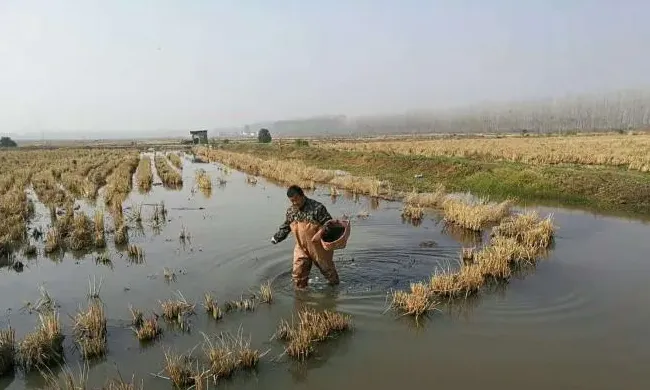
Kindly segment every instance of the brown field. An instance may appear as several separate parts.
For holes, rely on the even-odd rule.
[[[0,174],[0,219],[5,221],[0,228],[0,254],[5,253],[15,247],[29,242],[26,231],[27,223],[34,211],[34,202],[39,201],[50,210],[52,228],[47,234],[46,252],[53,252],[65,244],[76,250],[92,246],[95,240],[100,246],[103,238],[103,226],[95,226],[95,222],[80,212],[75,212],[75,201],[84,199],[92,202],[96,200],[100,188],[105,187],[104,203],[113,210],[121,209],[122,203],[132,189],[132,176],[139,162],[139,156],[136,151],[125,149],[106,150],[102,149],[57,149],[55,150],[29,150],[3,151],[0,155],[0,163],[2,167]],[[29,190],[33,190],[33,199],[29,195]],[[97,240],[92,239],[93,230]]]
[[[151,166],[151,159],[147,156],[143,156],[140,160],[137,170],[136,174],[136,178],[139,190],[141,193],[145,193],[149,192],[153,183],[153,172]]]
[[[169,188],[177,188],[182,185],[182,177],[180,173],[168,163],[168,159],[160,155],[156,155],[154,158],[155,166],[159,176],[165,186]]]
[[[168,158],[173,165],[180,170],[182,170],[183,166],[183,163],[181,158],[177,153],[173,152],[172,152],[167,155],[169,157]]]
[[[650,172],[650,134],[637,135],[576,136],[572,137],[519,137],[419,140],[415,143],[413,140],[317,142],[312,143],[315,147],[345,151],[394,154],[430,157],[437,156],[444,156],[518,162],[529,164],[570,164],[615,166],[637,171]]]

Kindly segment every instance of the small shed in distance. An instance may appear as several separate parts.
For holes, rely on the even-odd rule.
[[[194,131],[190,131],[190,136],[191,134],[193,144],[207,144],[208,142],[207,130],[198,130]]]

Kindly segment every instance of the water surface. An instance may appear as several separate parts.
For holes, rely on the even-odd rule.
[[[204,340],[201,331],[210,334],[242,328],[257,349],[268,352],[255,374],[241,373],[218,386],[230,389],[274,388],[291,389],[397,389],[409,386],[464,389],[487,388],[646,389],[650,382],[647,366],[650,359],[650,305],[649,225],[562,209],[538,208],[542,214],[552,213],[559,228],[553,252],[531,272],[514,279],[506,286],[461,304],[443,306],[417,327],[410,318],[396,318],[395,313],[385,312],[387,291],[427,278],[437,266],[455,266],[461,246],[459,233],[446,231],[436,215],[430,215],[418,227],[401,221],[400,204],[341,196],[334,200],[323,189],[309,195],[326,204],[333,216],[349,215],[354,219],[349,246],[334,257],[343,283],[335,289],[327,286],[316,268],[312,270],[310,291],[297,295],[291,287],[290,273],[293,239],[271,246],[270,238],[280,224],[288,204],[283,189],[261,179],[255,187],[245,182],[245,175],[233,171],[222,188],[214,184],[210,197],[193,188],[195,169],[204,168],[215,178],[221,174],[216,164],[197,164],[185,160],[183,189],[174,192],[156,185],[147,196],[134,192],[124,206],[131,207],[143,203],[143,230],[131,229],[131,243],[141,246],[147,255],[144,265],[132,264],[112,246],[112,236],[107,237],[114,266],[96,265],[93,254],[26,260],[21,274],[7,268],[0,268],[0,306],[20,339],[36,325],[37,316],[21,310],[25,302],[38,300],[38,286],[42,283],[59,303],[66,334],[66,359],[74,370],[81,359],[73,344],[70,319],[79,305],[85,305],[89,278],[103,279],[101,294],[108,314],[108,356],[91,366],[90,383],[97,386],[118,373],[144,379],[146,388],[172,388],[168,382],[150,375],[161,371],[166,348],[185,352]],[[353,315],[355,332],[317,347],[316,357],[303,366],[280,357],[284,345],[270,339],[279,321],[304,304],[341,311]],[[129,327],[129,303],[141,309],[159,311],[159,300],[171,298],[178,292],[198,304],[189,334],[167,328],[159,341],[142,348]],[[273,305],[260,305],[255,312],[227,314],[222,322],[215,322],[202,311],[203,292],[210,291],[222,302],[257,289],[263,281],[272,280],[276,295]],[[33,388],[43,385],[38,375],[17,374],[12,378],[0,378],[0,388],[14,389]],[[168,210],[168,222],[158,233],[148,223],[154,205],[163,200]],[[164,267],[175,270],[176,282],[167,283],[163,276]],[[37,206],[41,224],[49,221],[47,210]],[[191,237],[184,243],[178,239],[183,225]]]

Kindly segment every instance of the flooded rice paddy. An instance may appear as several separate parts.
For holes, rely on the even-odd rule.
[[[33,329],[39,318],[25,309],[26,302],[37,302],[42,284],[59,305],[65,336],[65,352],[68,365],[76,372],[82,360],[73,340],[70,316],[86,304],[89,279],[101,281],[101,299],[105,303],[108,322],[108,356],[90,365],[89,384],[98,387],[119,373],[127,380],[134,373],[145,389],[171,388],[171,383],[153,375],[162,371],[166,348],[185,353],[204,341],[203,335],[242,329],[254,348],[266,353],[254,373],[240,373],[217,385],[228,389],[276,388],[287,389],[398,389],[405,385],[464,389],[488,387],[539,389],[556,388],[587,389],[643,389],[650,383],[649,363],[650,295],[650,226],[644,223],[557,209],[539,209],[542,214],[553,213],[558,230],[553,252],[530,273],[513,278],[508,285],[451,306],[444,305],[416,325],[411,317],[396,318],[395,312],[385,312],[387,291],[407,288],[410,282],[428,279],[435,268],[456,265],[461,248],[486,238],[444,228],[438,217],[429,214],[419,227],[401,221],[401,204],[342,196],[332,200],[325,188],[309,195],[324,203],[334,217],[352,216],[353,228],[348,248],[337,252],[335,258],[342,285],[329,288],[316,268],[312,270],[309,292],[294,293],[290,278],[293,238],[274,246],[269,239],[282,221],[287,204],[284,189],[262,179],[254,186],[246,182],[246,176],[235,171],[225,176],[226,185],[217,186],[218,165],[194,163],[185,158],[182,190],[169,190],[156,184],[146,196],[135,190],[125,204],[125,215],[142,203],[142,228],[130,228],[130,242],[144,249],[144,263],[134,263],[107,238],[111,263],[96,263],[97,254],[66,253],[62,258],[43,257],[40,243],[38,259],[26,260],[21,273],[10,267],[0,268],[0,307],[5,321],[17,330],[17,340]],[[282,356],[284,344],[271,339],[281,318],[286,318],[303,305],[352,314],[354,331],[317,346],[316,355],[302,365]],[[167,326],[160,320],[164,332],[159,340],[143,347],[131,328],[130,306],[160,313],[160,301],[175,297],[178,292],[196,305],[196,315],[191,316],[189,333]],[[202,310],[203,293],[211,292],[221,303],[255,291],[269,279],[275,292],[273,304],[259,304],[254,311],[229,313],[217,322]],[[41,388],[44,380],[36,373],[25,376],[19,370],[14,377],[0,379],[0,389]],[[213,188],[208,196],[196,188],[194,177],[200,167],[212,176]],[[155,230],[150,221],[154,206],[163,200],[168,211],[166,223]],[[37,204],[35,224],[49,224],[49,210]],[[165,276],[165,269],[176,276],[170,281]],[[183,241],[179,237],[182,230],[189,236]]]

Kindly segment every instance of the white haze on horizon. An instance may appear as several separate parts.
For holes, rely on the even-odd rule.
[[[524,2],[502,0],[420,1],[353,0],[348,2],[228,1],[119,0],[107,2],[85,0],[38,1],[0,0],[0,123],[0,133],[22,138],[70,138],[148,137],[165,134],[184,136],[187,129],[238,126],[261,121],[339,114],[351,116],[397,114],[413,110],[427,111],[478,104],[485,101],[516,101],[650,86],[650,55],[646,49],[650,38],[650,25],[645,20],[650,4],[642,1],[532,0]]]

